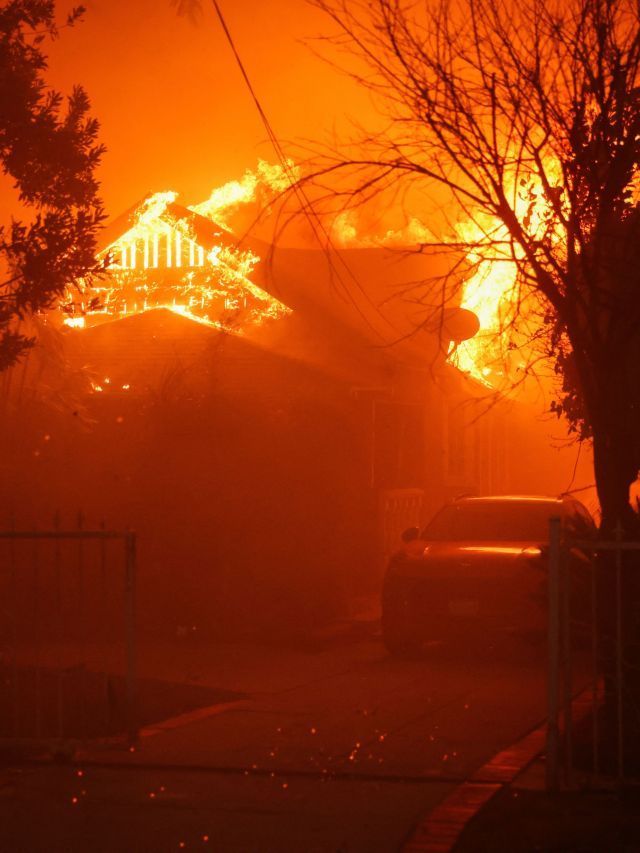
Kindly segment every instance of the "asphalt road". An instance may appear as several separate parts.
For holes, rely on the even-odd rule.
[[[215,850],[221,853],[371,853],[396,851],[421,817],[491,757],[527,733],[543,719],[545,711],[544,665],[524,647],[477,648],[475,642],[460,650],[436,645],[419,662],[390,659],[376,636],[355,639],[347,635],[310,651],[256,646],[165,645],[142,648],[141,670],[149,677],[209,687],[239,695],[238,700],[164,727],[148,729],[135,752],[109,749],[88,750],[69,765],[17,765],[2,771],[0,793],[0,850],[10,853],[160,853],[184,849]]]

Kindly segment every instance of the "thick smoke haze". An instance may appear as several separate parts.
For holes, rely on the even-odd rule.
[[[83,22],[71,30],[62,30],[59,40],[49,47],[51,84],[67,93],[75,82],[86,87],[102,127],[102,138],[108,149],[100,173],[107,210],[112,217],[149,192],[173,188],[188,202],[205,199],[214,186],[240,176],[260,158],[276,159],[269,141],[210,3],[203,3],[204,13],[197,25],[178,15],[168,0],[89,0]],[[235,0],[222,6],[229,26],[267,115],[281,140],[320,139],[348,129],[352,114],[362,119],[373,112],[368,95],[314,54],[305,40],[327,32],[327,19],[302,0]]]

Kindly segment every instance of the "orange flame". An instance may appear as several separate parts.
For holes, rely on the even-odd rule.
[[[507,390],[516,378],[515,372],[524,368],[528,360],[526,334],[518,333],[516,320],[522,320],[528,312],[536,313],[532,300],[539,302],[539,296],[526,291],[519,283],[518,268],[524,254],[522,248],[514,242],[506,226],[496,221],[478,220],[459,225],[458,232],[463,242],[473,247],[466,256],[475,271],[464,283],[460,305],[476,314],[480,322],[480,331],[476,336],[458,345],[451,359],[456,366],[489,387]],[[510,194],[518,221],[532,244],[544,240],[555,253],[563,254],[565,245],[556,209],[544,190],[541,177],[534,173],[521,175],[512,178]],[[562,195],[559,164],[550,160],[545,163],[546,178],[551,187],[557,186],[559,204],[565,206]],[[520,354],[514,359],[511,354],[519,350]]]
[[[300,171],[292,161],[286,161],[286,167],[279,164],[270,164],[264,161],[260,160],[255,171],[247,171],[240,181],[231,181],[213,190],[207,200],[191,207],[193,211],[215,222],[223,228],[227,228],[227,217],[240,205],[256,202],[262,193],[274,196],[283,192],[290,187],[292,181],[299,177]]]
[[[85,324],[161,307],[219,329],[240,332],[246,327],[285,315],[290,309],[251,282],[251,272],[260,259],[252,252],[239,249],[226,225],[226,217],[237,206],[255,201],[259,192],[275,194],[290,180],[283,167],[260,162],[255,172],[247,172],[241,181],[233,181],[214,190],[207,201],[190,207],[176,205],[177,193],[170,191],[157,193],[144,200],[135,212],[133,224],[100,253],[107,265],[107,275],[92,288],[93,303],[89,303],[80,283],[79,288],[86,301],[78,303],[76,294],[67,293],[63,309],[67,314],[65,325],[81,329]]]

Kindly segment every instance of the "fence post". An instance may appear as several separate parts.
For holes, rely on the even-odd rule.
[[[623,697],[623,619],[622,596],[622,526],[618,520],[615,530],[615,541],[616,545],[615,554],[616,580],[616,677],[617,721],[617,767],[618,781],[621,782],[624,776],[624,720]]]
[[[81,664],[79,672],[79,698],[80,724],[79,731],[82,741],[86,741],[88,728],[87,722],[87,701],[86,697],[88,656],[87,651],[87,624],[85,610],[85,556],[84,541],[82,535],[84,531],[84,513],[79,509],[76,520],[76,529],[78,534],[77,545],[77,559],[78,599],[79,603],[77,620],[78,628],[78,645]]]
[[[54,575],[56,610],[56,622],[55,631],[61,650],[64,643],[65,622],[63,611],[63,600],[61,576],[61,557],[60,538],[55,538],[54,543]],[[65,730],[65,703],[63,679],[63,668],[59,666],[56,671],[57,738],[62,743]],[[61,527],[59,510],[55,511],[53,522],[53,529],[55,533],[59,533]]]
[[[573,749],[573,717],[572,712],[573,686],[571,644],[571,570],[568,548],[565,543],[561,543],[559,555],[560,603],[560,623],[559,630],[561,647],[560,680],[562,687],[562,711],[561,716],[563,723],[562,741],[563,747],[563,769],[564,785],[569,788],[572,783]]]
[[[17,592],[17,575],[15,545],[14,539],[10,539],[9,554],[10,567],[9,616],[11,628],[11,678],[10,682],[11,696],[11,733],[14,738],[18,736],[20,713],[20,701],[18,680],[19,676],[17,656],[18,642],[18,627],[17,607],[18,603]],[[15,518],[12,512],[10,520],[9,530],[15,533]]]
[[[135,609],[136,534],[128,530],[125,536],[125,564],[126,626],[126,683],[127,705],[127,734],[129,746],[133,746],[137,740],[138,732],[136,682]]]
[[[599,678],[600,656],[600,638],[598,622],[599,617],[598,598],[598,559],[596,555],[592,555],[591,580],[591,600],[592,640],[591,654],[592,676],[592,730],[593,746],[592,753],[594,778],[598,777],[600,772],[599,721]]]
[[[547,790],[554,791],[558,789],[559,707],[560,617],[559,611],[560,599],[560,545],[561,523],[560,517],[552,517],[549,521],[549,562],[548,585],[548,714],[546,742],[546,782]]]

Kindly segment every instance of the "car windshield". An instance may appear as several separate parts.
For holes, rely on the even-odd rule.
[[[432,519],[423,532],[423,538],[428,540],[449,541],[520,541],[541,542],[548,539],[548,526],[550,516],[558,512],[553,506],[546,502],[511,503],[504,501],[500,502],[463,502],[445,507]]]

